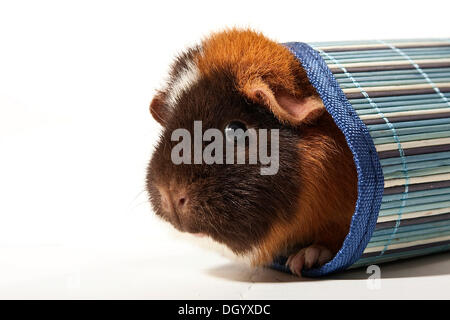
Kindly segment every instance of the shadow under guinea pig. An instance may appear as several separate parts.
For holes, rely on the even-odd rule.
[[[300,278],[293,275],[268,268],[262,267],[251,267],[250,265],[243,263],[236,262],[234,263],[228,263],[213,268],[207,269],[207,273],[212,276],[238,282],[259,283],[269,283],[292,282],[312,281],[312,278]]]
[[[366,280],[371,275],[366,272],[366,267],[353,269],[330,275],[317,278],[300,278],[293,275],[277,271],[269,268],[259,267],[255,268],[243,263],[230,263],[209,269],[205,272],[212,276],[238,282],[267,283],[293,282],[316,281],[339,280]],[[444,275],[450,274],[450,252],[439,253],[407,260],[387,263],[379,265],[381,270],[381,278],[390,279],[396,278],[421,277]]]

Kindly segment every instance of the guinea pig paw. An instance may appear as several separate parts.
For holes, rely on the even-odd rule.
[[[331,260],[333,256],[330,250],[322,246],[318,245],[312,245],[302,249],[296,253],[289,256],[286,265],[290,268],[291,272],[300,277],[301,277],[301,273],[304,268],[307,269],[320,266]]]
[[[306,248],[305,257],[305,266],[308,270],[309,269],[313,267],[318,267],[323,265],[327,262],[331,260],[333,256],[332,252],[328,249],[322,246],[318,245],[312,245]]]
[[[300,277],[302,277],[301,272],[304,266],[305,262],[305,256],[306,248],[302,249],[296,253],[289,256],[287,261],[286,264],[289,268],[292,273]]]

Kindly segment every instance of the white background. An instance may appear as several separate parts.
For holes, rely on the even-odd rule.
[[[382,266],[381,290],[369,290],[364,269],[315,280],[301,281],[291,276],[264,269],[253,269],[224,255],[208,249],[209,243],[193,243],[189,237],[181,236],[153,217],[144,189],[145,168],[161,127],[148,114],[148,106],[155,91],[162,84],[169,64],[176,53],[209,33],[227,26],[251,26],[277,41],[311,41],[438,37],[450,37],[449,6],[448,1],[256,1],[202,1],[0,1],[0,298],[353,298],[450,298],[450,254],[445,254]]]

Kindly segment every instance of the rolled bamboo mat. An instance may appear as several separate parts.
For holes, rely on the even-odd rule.
[[[329,112],[346,137],[354,156],[358,172],[358,201],[350,230],[341,250],[331,262],[321,268],[305,271],[306,275],[317,276],[344,269],[376,264],[450,250],[450,39],[414,39],[410,40],[332,42],[307,44],[299,43],[289,43],[285,44],[302,63],[311,82],[316,88]],[[373,147],[376,159],[372,155]]]

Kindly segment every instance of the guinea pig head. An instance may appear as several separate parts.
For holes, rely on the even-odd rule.
[[[324,107],[313,87],[309,83],[305,73],[298,62],[287,49],[253,32],[228,31],[211,36],[199,46],[185,51],[173,64],[169,80],[165,88],[156,94],[150,105],[151,114],[163,127],[147,170],[147,187],[150,200],[156,214],[181,231],[205,234],[217,241],[226,245],[237,254],[245,254],[261,246],[273,230],[272,226],[282,221],[288,225],[298,212],[302,175],[300,145],[305,132],[324,115]],[[244,135],[245,163],[237,163],[237,146],[232,163],[227,162],[225,149],[218,157],[213,151],[216,161],[208,164],[203,157],[210,143],[221,141],[224,149],[230,138],[229,132],[236,129],[253,130],[259,143],[263,134],[267,137],[267,153],[276,164],[276,170],[270,174],[262,174],[261,169],[268,166],[260,158],[259,144],[257,162],[250,163],[250,137]],[[180,145],[181,137],[174,138],[174,132],[181,132],[188,136],[189,147],[182,150],[182,162],[173,160],[173,151]],[[215,130],[214,138],[205,134],[209,129]],[[240,139],[238,135],[230,135],[233,141]],[[195,150],[195,140],[200,148]]]

